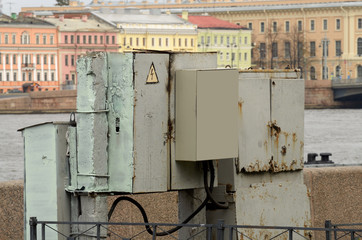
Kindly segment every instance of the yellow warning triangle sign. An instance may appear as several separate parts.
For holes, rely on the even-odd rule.
[[[157,74],[155,70],[155,68],[153,62],[152,62],[147,78],[146,83],[148,84],[153,83],[157,83],[159,82]]]

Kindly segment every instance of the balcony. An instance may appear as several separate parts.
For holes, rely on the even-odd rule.
[[[22,70],[25,71],[30,71],[34,70],[34,64],[30,63],[24,63],[20,66],[22,66]]]

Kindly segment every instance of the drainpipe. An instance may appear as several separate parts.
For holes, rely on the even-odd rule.
[[[344,47],[343,52],[345,65],[344,77],[347,78],[348,71],[347,69],[348,55],[350,51],[350,47],[349,43],[347,39],[344,39],[344,45],[347,45],[347,48]],[[345,20],[347,19],[347,36],[350,36],[349,20],[349,16],[347,11],[341,5],[341,9],[345,14]],[[346,51],[347,49],[347,53]]]

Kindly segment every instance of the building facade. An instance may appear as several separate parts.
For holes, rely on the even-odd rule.
[[[306,80],[336,80],[345,81],[362,80],[362,2],[339,2],[333,3],[290,4],[286,6],[254,7],[227,9],[210,13],[214,16],[238,24],[247,26],[252,29],[253,47],[253,65],[258,68],[300,68]]]
[[[70,15],[65,18],[63,14],[61,14],[56,17],[48,17],[43,19],[56,26],[58,30],[57,39],[58,37],[59,59],[58,57],[61,89],[75,89],[77,81],[76,67],[77,65],[77,59],[88,52],[99,51],[114,52],[118,52],[117,37],[118,30],[111,24],[91,18],[86,14],[76,14]]]
[[[38,90],[59,90],[59,72],[57,62],[57,46],[58,40],[56,27],[50,23],[34,18],[21,17],[15,19],[2,15],[0,18],[0,93],[4,93],[10,90],[15,89],[22,90],[23,83],[31,83],[36,84]]]
[[[247,69],[251,67],[251,31],[245,28],[235,24],[215,18],[216,17],[201,15],[196,15],[192,16],[185,12],[183,12],[182,17],[192,23],[198,26],[198,51],[203,52],[217,52],[218,57],[217,62],[219,68],[232,68]]]
[[[118,40],[119,52],[125,52],[139,50],[144,50],[173,51],[178,52],[182,51],[187,52],[193,52],[197,51],[197,26],[182,19],[175,15],[146,12],[141,12],[137,10],[109,11],[93,12],[94,16],[109,22],[114,23],[119,31]]]

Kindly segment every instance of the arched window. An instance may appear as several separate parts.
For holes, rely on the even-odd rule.
[[[310,69],[310,79],[312,80],[316,80],[315,69],[315,67],[311,66]]]
[[[341,67],[338,65],[337,64],[335,71],[336,75],[335,73],[335,77],[339,78],[341,75]]]
[[[27,32],[23,32],[21,36],[21,44],[29,44],[30,42],[30,38],[28,33]]]
[[[358,56],[362,56],[362,38],[358,38],[357,43],[357,52]]]
[[[359,80],[362,79],[362,65],[358,65],[357,70],[357,77]]]

